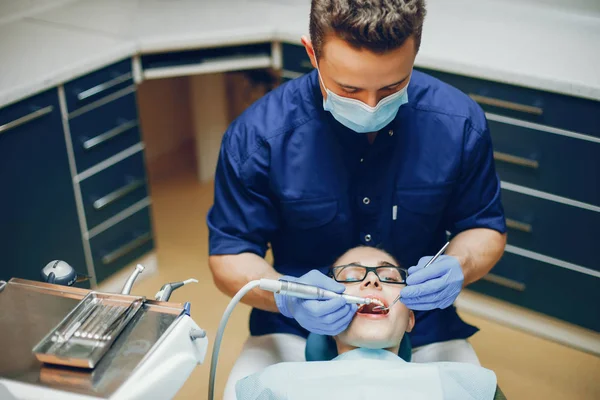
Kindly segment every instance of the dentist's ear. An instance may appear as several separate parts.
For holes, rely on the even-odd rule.
[[[302,36],[301,41],[304,46],[308,56],[310,60],[313,67],[313,68],[317,68],[317,65],[316,58],[313,46],[311,40],[307,37],[306,36]]]
[[[414,312],[411,310],[409,310],[409,318],[406,330],[406,332],[411,332],[414,327],[415,323],[415,319]]]

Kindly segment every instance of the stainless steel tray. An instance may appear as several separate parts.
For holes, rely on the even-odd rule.
[[[145,297],[94,292],[89,292],[71,311],[68,315],[33,348],[33,353],[40,362],[73,367],[93,369],[101,358],[106,354],[119,335],[144,304]]]
[[[177,322],[184,311],[183,304],[172,302],[160,302],[148,299],[93,369],[70,368],[59,365],[41,363],[32,352],[32,348],[64,319],[91,290],[12,278],[0,293],[0,379],[17,382],[24,384],[104,399],[109,398],[123,385],[128,381],[136,370],[153,351],[168,330]],[[0,399],[3,392],[0,387]]]

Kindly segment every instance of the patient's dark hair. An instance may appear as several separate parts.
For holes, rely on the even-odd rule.
[[[395,266],[402,267],[399,262],[392,254],[380,247],[373,247],[361,245],[352,248],[346,251],[338,257],[330,267],[330,270],[334,268],[338,263],[339,260],[345,255],[349,252],[356,249],[365,248],[375,249],[385,254],[391,258],[394,262]]]
[[[425,0],[311,0],[311,6],[309,24],[309,31],[314,50],[319,56],[327,36],[332,34],[342,39],[357,49],[365,48],[376,53],[382,53],[401,47],[410,36],[414,37],[415,45],[415,51],[418,52],[420,46],[423,24],[426,13]]]

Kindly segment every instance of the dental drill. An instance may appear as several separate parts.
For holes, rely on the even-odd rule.
[[[226,324],[234,308],[245,295],[255,288],[299,298],[307,299],[324,300],[340,297],[345,299],[348,304],[371,304],[372,299],[337,293],[314,286],[283,280],[261,279],[249,282],[237,292],[228,305],[224,313],[218,328],[213,348],[209,380],[209,400],[214,400],[214,388],[219,350]]]
[[[259,288],[271,292],[299,298],[320,300],[333,299],[339,297],[344,298],[348,304],[370,304],[373,300],[369,298],[363,298],[344,294],[340,294],[314,286],[282,280],[261,279],[259,282]]]

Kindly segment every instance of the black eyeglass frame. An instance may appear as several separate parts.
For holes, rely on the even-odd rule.
[[[396,266],[390,265],[382,265],[375,267],[370,267],[358,264],[348,264],[329,268],[328,276],[332,278],[336,281],[340,283],[356,283],[363,282],[366,278],[369,272],[373,272],[377,277],[381,283],[392,284],[399,284],[406,285],[406,280],[408,276],[408,271],[404,268]],[[341,269],[347,268],[348,267],[359,267],[364,269],[365,271],[363,278],[359,280],[348,281],[344,280],[338,280],[336,277],[335,271]],[[403,278],[403,282],[394,282],[390,281],[382,280],[377,272],[378,269],[382,269],[384,268],[388,269],[393,268],[398,270]]]

